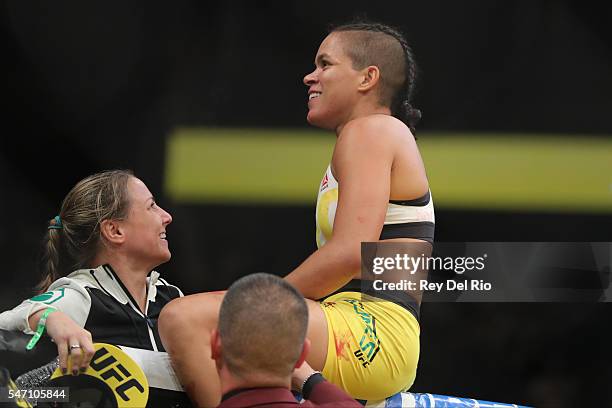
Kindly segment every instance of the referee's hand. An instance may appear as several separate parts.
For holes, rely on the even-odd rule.
[[[313,374],[317,372],[305,361],[304,361],[299,368],[295,368],[292,375],[292,389],[298,392],[302,393],[302,387],[304,384],[305,380],[309,378]]]

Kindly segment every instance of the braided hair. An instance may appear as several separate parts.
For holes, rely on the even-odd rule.
[[[344,50],[351,59],[354,69],[362,69],[369,65],[375,65],[379,67],[381,74],[381,103],[390,107],[392,115],[403,121],[415,135],[415,126],[421,118],[421,111],[412,106],[412,101],[416,90],[417,72],[417,67],[413,52],[402,33],[397,29],[384,24],[371,22],[356,22],[336,26],[331,28],[330,33],[340,32],[352,35],[351,47]]]

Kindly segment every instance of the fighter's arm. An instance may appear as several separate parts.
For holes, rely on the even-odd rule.
[[[366,117],[348,123],[338,138],[332,163],[334,173],[339,183],[339,195],[332,236],[329,240],[286,277],[289,282],[299,289],[306,298],[318,299],[327,295],[338,289],[359,274],[361,242],[375,241],[379,239],[383,225],[389,198],[391,170],[393,163],[396,137],[394,123],[377,117]]]

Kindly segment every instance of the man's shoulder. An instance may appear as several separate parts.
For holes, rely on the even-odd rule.
[[[289,407],[302,406],[288,389],[280,387],[269,388],[263,387],[261,388],[252,388],[244,390],[235,391],[229,398],[225,398],[217,408],[231,408],[240,407],[244,408],[253,407],[265,407],[274,404],[274,407],[282,408]]]
[[[309,395],[308,400],[301,404],[301,407],[353,407],[355,408],[363,406],[335,385],[325,380],[323,380],[314,385]]]

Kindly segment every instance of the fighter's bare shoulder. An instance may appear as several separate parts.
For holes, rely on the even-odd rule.
[[[401,143],[408,138],[413,138],[407,126],[398,119],[389,115],[375,114],[357,118],[350,121],[346,124],[338,136],[337,144],[347,146],[358,145],[363,149],[393,148],[397,143]]]

